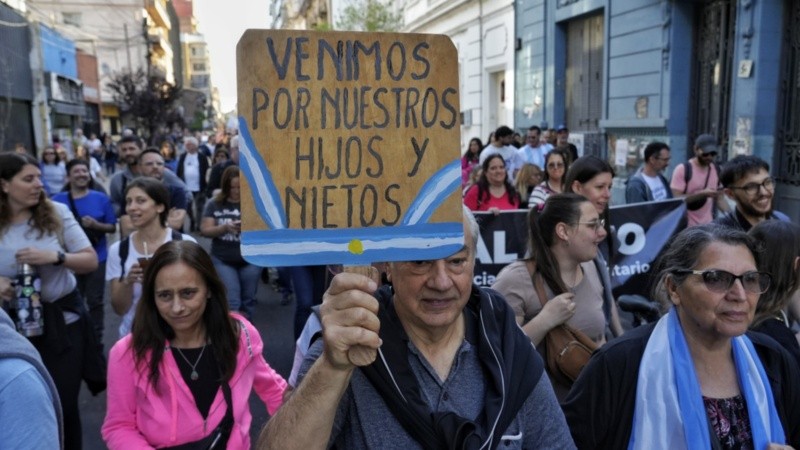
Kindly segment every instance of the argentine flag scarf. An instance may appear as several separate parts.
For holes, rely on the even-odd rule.
[[[656,325],[647,343],[641,363],[638,377],[633,424],[629,450],[660,449],[711,449],[711,439],[707,416],[699,384],[685,337],[675,308],[662,317]],[[770,385],[760,360],[749,338],[745,334],[732,339],[733,357],[741,391],[745,401],[755,449],[763,449],[770,443],[785,444],[785,435],[776,410]]]

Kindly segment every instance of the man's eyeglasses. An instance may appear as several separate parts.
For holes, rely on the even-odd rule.
[[[731,288],[736,280],[740,280],[742,285],[746,291],[756,294],[760,294],[767,291],[771,283],[771,275],[765,272],[749,271],[737,276],[727,271],[714,269],[705,271],[684,269],[674,271],[673,274],[688,274],[701,276],[705,286],[711,291],[717,293],[725,293]]]
[[[582,224],[587,226],[591,228],[596,232],[600,229],[605,227],[605,219],[598,219],[593,221],[587,222],[577,222],[578,225]]]
[[[749,183],[743,186],[739,187],[731,187],[731,189],[739,189],[744,191],[747,195],[751,196],[755,195],[760,191],[761,186],[766,190],[771,191],[774,187],[774,178],[768,177],[760,183]]]

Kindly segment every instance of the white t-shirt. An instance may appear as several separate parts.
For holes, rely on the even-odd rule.
[[[46,251],[63,251],[67,253],[73,253],[91,247],[91,243],[67,206],[57,202],[51,202],[63,224],[63,233],[49,234],[41,236],[27,222],[9,225],[5,232],[0,236],[0,276],[15,279],[17,272],[16,252],[24,248],[31,247]],[[63,265],[44,264],[36,267],[41,281],[41,297],[44,302],[53,302],[72,292],[76,288],[77,282],[73,273]],[[67,324],[72,323],[78,320],[79,316],[71,312],[64,311],[64,316]]]
[[[189,191],[194,193],[200,191],[200,171],[198,153],[190,154],[192,153],[187,153],[185,157],[183,170],[184,176],[184,181]]]
[[[108,283],[115,279],[119,279],[122,273],[120,264],[119,247],[122,241],[118,241],[110,246],[106,263],[106,271],[105,278]],[[128,311],[124,314],[118,330],[119,334],[119,338],[123,337],[131,331],[131,327],[137,304],[140,298],[142,286],[138,282],[133,285],[132,301],[131,306]],[[129,273],[133,265],[138,262],[138,258],[145,256],[137,252],[130,238],[128,242],[129,253],[125,262],[125,274]],[[191,236],[186,234],[182,234],[182,239],[194,242],[197,241]],[[165,240],[162,244],[172,240],[172,231],[167,231]],[[132,238],[138,231],[134,231],[131,235]],[[150,250],[155,251],[155,249]]]
[[[523,158],[519,155],[517,149],[515,147],[511,146],[496,147],[490,144],[486,146],[480,154],[479,160],[479,164],[483,164],[488,157],[493,154],[499,154],[503,157],[507,171],[509,180],[513,185],[514,181],[514,174],[521,168],[524,163]]]
[[[524,163],[529,163],[537,165],[540,169],[544,170],[545,166],[545,157],[553,147],[549,147],[542,145],[536,147],[532,147],[527,144],[517,151]]]
[[[658,176],[652,177],[648,176],[644,173],[641,173],[642,177],[647,184],[650,189],[653,196],[653,200],[656,201],[663,200],[667,198],[667,192],[666,188],[664,184]]]
[[[89,158],[90,169],[91,175],[92,173],[93,178],[97,179],[101,174],[102,176],[102,169],[100,165],[96,159],[94,158]]]
[[[89,140],[87,144],[88,148],[89,151],[94,154],[99,153],[100,149],[101,151],[102,143],[99,138],[96,138],[92,140]]]

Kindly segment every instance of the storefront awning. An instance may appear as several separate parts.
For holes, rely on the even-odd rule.
[[[81,116],[85,115],[85,109],[84,104],[74,104],[51,100],[50,105],[53,111],[58,114],[68,115],[75,116]]]

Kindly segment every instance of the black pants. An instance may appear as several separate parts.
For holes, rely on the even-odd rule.
[[[201,190],[202,191],[192,192],[193,198],[191,207],[192,211],[190,212],[192,217],[192,230],[199,230],[200,224],[202,220],[202,216],[203,212],[207,199],[205,192]]]
[[[94,271],[88,274],[80,275],[76,275],[77,283],[77,288],[83,295],[86,301],[87,308],[89,312],[101,352],[103,351],[104,313],[105,273],[105,261],[98,263],[98,268]]]
[[[59,353],[46,346],[36,345],[44,364],[54,381],[61,401],[64,423],[65,450],[80,450],[82,446],[82,431],[78,399],[82,380],[83,361],[85,352],[82,327],[87,326],[86,321],[82,319],[66,326],[67,336],[71,344],[69,350]]]

